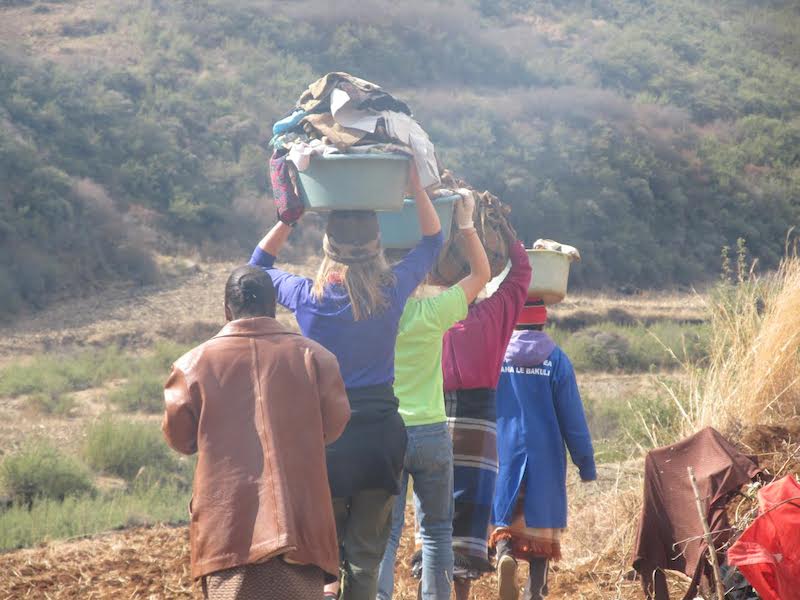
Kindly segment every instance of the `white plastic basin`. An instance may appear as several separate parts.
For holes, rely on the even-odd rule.
[[[557,304],[563,300],[567,292],[570,262],[568,256],[560,252],[542,249],[527,249],[528,260],[532,268],[532,277],[528,291],[528,298],[541,298],[546,305]]]

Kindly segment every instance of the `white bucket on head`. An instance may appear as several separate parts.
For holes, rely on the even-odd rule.
[[[546,305],[556,304],[562,301],[566,295],[567,291],[570,262],[568,255],[556,251],[543,249],[527,249],[526,251],[532,270],[532,277],[528,291],[528,298],[541,298]]]

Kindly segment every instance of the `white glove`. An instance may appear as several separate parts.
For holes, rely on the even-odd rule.
[[[474,229],[473,215],[475,207],[475,197],[471,190],[465,188],[461,188],[455,191],[462,197],[456,201],[454,209],[455,211],[454,215],[457,226],[460,230],[470,229]]]

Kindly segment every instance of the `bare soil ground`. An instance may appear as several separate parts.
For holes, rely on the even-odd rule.
[[[225,279],[238,262],[209,262],[197,263],[180,260],[167,265],[163,279],[158,285],[133,287],[121,284],[113,285],[87,296],[59,301],[45,311],[22,317],[0,329],[0,363],[27,354],[77,346],[103,346],[113,344],[124,346],[149,346],[155,338],[189,333],[192,326],[223,325],[222,299]],[[704,319],[703,295],[647,292],[633,296],[587,293],[570,295],[563,303],[550,309],[553,320],[586,320],[588,315],[609,316],[612,320],[623,312],[626,318],[645,322],[655,319],[669,319],[683,321],[699,321]],[[319,259],[311,256],[305,263],[285,267],[298,274],[313,276]],[[278,319],[292,327],[296,326],[291,314],[279,308]]]
[[[606,321],[627,325],[640,324],[649,325],[657,321],[675,321],[685,323],[699,323],[704,321],[707,313],[704,295],[693,291],[685,293],[668,293],[656,291],[640,291],[635,294],[609,294],[605,293],[571,294],[554,310],[551,321],[559,326],[571,330],[589,326]]]

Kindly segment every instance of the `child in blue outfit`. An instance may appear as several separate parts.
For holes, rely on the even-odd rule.
[[[499,469],[493,505],[493,531],[490,543],[496,549],[500,600],[516,600],[519,592],[516,585],[517,560],[529,561],[530,573],[523,597],[527,600],[539,600],[547,594],[548,561],[560,559],[560,537],[567,524],[567,502],[566,487],[567,449],[584,482],[596,479],[594,452],[573,368],[567,356],[542,329],[546,319],[546,308],[540,300],[526,303],[507,349],[497,391],[497,440]]]

